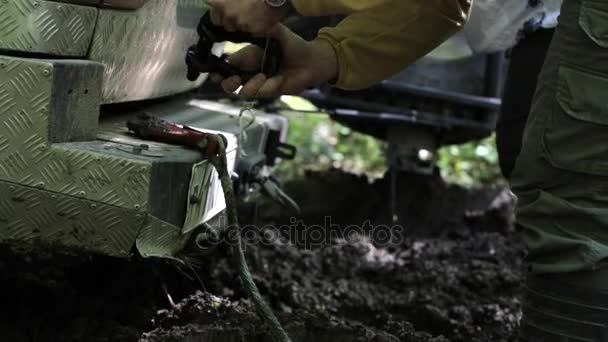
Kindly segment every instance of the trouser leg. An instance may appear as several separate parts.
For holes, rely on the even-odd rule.
[[[512,189],[518,197],[517,225],[529,250],[525,263],[528,274],[528,295],[524,302],[523,341],[582,341],[605,342],[605,325],[608,321],[608,223],[608,0],[565,0],[558,25],[539,79],[536,92],[524,134],[522,149],[511,178]]]
[[[521,326],[520,342],[608,342],[608,291],[603,290],[608,273],[606,268],[593,272],[586,271],[563,274],[539,275],[529,274],[526,280],[525,289],[523,315]]]
[[[521,149],[523,133],[530,109],[537,82],[554,30],[550,29],[542,29],[528,35],[524,38],[510,51],[509,64],[509,69],[505,86],[505,91],[502,98],[502,106],[497,125],[496,138],[500,169],[505,178],[509,178]]]

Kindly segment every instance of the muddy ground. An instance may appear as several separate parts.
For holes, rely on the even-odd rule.
[[[301,204],[304,213],[295,220],[290,213],[274,205],[266,204],[260,210],[261,229],[248,228],[247,256],[255,279],[294,341],[474,341],[516,341],[520,304],[520,269],[524,248],[514,235],[512,223],[512,200],[503,186],[470,191],[447,185],[437,177],[405,175],[399,183],[399,224],[392,224],[388,206],[388,180],[380,180],[371,184],[363,177],[331,171],[310,174],[304,179],[286,184],[286,188]],[[0,319],[0,341],[269,341],[267,332],[244,295],[227,249],[220,246],[215,252],[199,259],[191,268],[164,261],[120,260],[98,257],[32,255],[4,250],[0,258],[0,280],[3,285]]]

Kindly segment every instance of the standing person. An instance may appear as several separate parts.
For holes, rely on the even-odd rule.
[[[505,178],[509,178],[521,149],[524,128],[529,114],[538,78],[557,23],[562,0],[475,0],[470,20],[463,31],[472,50],[477,53],[497,53],[508,51],[509,66],[496,133],[496,139],[500,168]]]
[[[518,197],[517,224],[530,252],[525,261],[527,275],[521,334],[521,342],[575,341],[608,342],[608,216],[608,206],[605,199],[608,170],[601,167],[608,157],[608,146],[605,142],[608,126],[608,28],[608,0],[565,0],[556,31],[560,0],[530,1],[527,7],[515,1],[478,0],[478,5],[493,9],[501,7],[511,10],[512,27],[518,30],[519,41],[510,52],[511,63],[497,129],[497,142],[501,169],[506,178],[511,176],[511,186]],[[514,40],[514,29],[496,27],[497,21],[487,16],[479,19],[474,9],[469,30],[484,20],[492,21],[477,30],[483,35],[470,40],[475,50],[491,51],[507,47],[503,44]]]
[[[529,249],[526,264],[528,274],[522,331],[524,341],[583,341],[604,342],[608,340],[608,182],[608,0],[564,0],[559,21],[540,76],[524,134],[522,149],[511,177],[512,189],[518,197],[517,224]]]

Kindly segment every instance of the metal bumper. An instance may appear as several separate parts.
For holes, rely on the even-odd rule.
[[[182,147],[140,140],[128,133],[125,124],[128,119],[143,111],[170,121],[205,130],[219,131],[228,138],[228,155],[230,167],[236,169],[237,134],[239,130],[238,108],[213,102],[200,101],[184,96],[154,103],[101,107],[102,67],[96,63],[80,61],[26,59],[0,56],[0,243],[36,248],[46,246],[64,250],[83,251],[127,258],[136,251],[145,257],[167,257],[177,255],[202,223],[215,217],[224,207],[223,198],[215,172],[199,152]],[[273,132],[285,132],[287,122],[281,117],[257,114],[256,123],[247,129],[247,142],[241,147],[249,153],[264,153],[268,136]]]

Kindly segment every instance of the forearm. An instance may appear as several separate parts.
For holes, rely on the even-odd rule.
[[[393,75],[425,55],[464,26],[470,10],[471,0],[390,0],[373,10],[352,14],[337,27],[324,29],[320,33],[317,39],[326,41],[332,46],[337,58],[338,70],[337,87],[345,89],[358,89],[367,87]]]
[[[318,16],[341,15],[347,15],[358,12],[371,9],[388,1],[386,0],[293,0],[293,5],[299,13],[305,16]],[[401,0],[405,2],[409,0]]]
[[[312,60],[314,64],[312,78],[313,80],[312,85],[320,85],[329,82],[334,82],[337,80],[339,67],[338,66],[338,60],[334,49],[330,43],[324,40],[315,40],[311,42]]]

